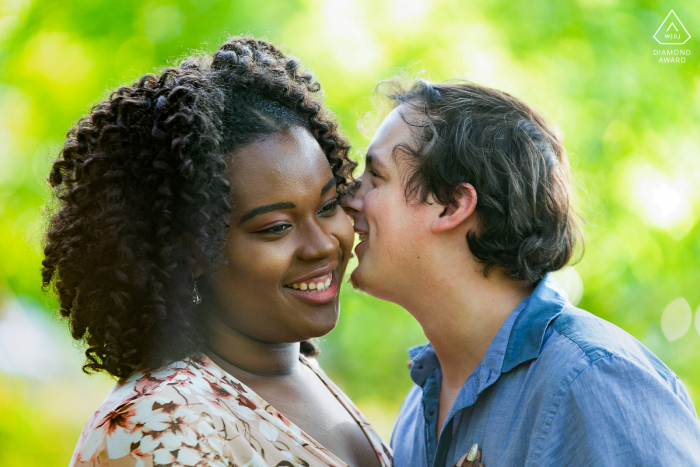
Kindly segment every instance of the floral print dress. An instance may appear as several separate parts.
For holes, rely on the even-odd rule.
[[[82,430],[70,466],[97,466],[104,464],[129,467],[190,466],[239,467],[316,467],[320,466],[343,467],[347,465],[297,427],[250,389],[223,370],[205,355],[176,362],[156,371],[136,373],[124,382],[117,384]],[[392,450],[385,444],[346,395],[317,367],[301,356],[300,361],[313,370],[356,421],[371,443],[383,467],[392,466]]]

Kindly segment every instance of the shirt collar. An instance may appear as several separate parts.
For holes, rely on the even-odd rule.
[[[506,373],[522,363],[539,357],[546,331],[549,325],[562,311],[568,300],[567,294],[559,285],[551,273],[547,273],[534,290],[527,305],[517,318],[511,330],[502,367],[500,373]]]
[[[486,353],[474,372],[479,381],[479,392],[489,385],[493,383],[500,373],[511,331],[516,319],[529,301],[530,297],[526,297],[511,313],[501,327],[489,346]],[[412,365],[410,373],[412,379],[417,385],[422,386],[433,371],[440,366],[439,361],[431,344],[430,343],[409,349],[408,353],[412,360]]]
[[[408,350],[409,355],[412,361],[412,365],[410,369],[410,377],[416,384],[422,387],[430,374],[439,366],[439,361],[430,343],[414,347]]]
[[[493,384],[500,374],[510,371],[518,365],[527,361],[538,357],[546,330],[550,323],[562,310],[567,300],[567,296],[549,272],[540,282],[531,295],[521,302],[509,316],[499,330],[478,368],[480,382],[478,392]],[[411,348],[408,352],[413,364],[410,371],[410,376],[415,383],[422,387],[429,376],[439,365],[439,361],[430,343]]]

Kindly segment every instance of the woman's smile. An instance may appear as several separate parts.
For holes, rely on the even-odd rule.
[[[336,270],[334,269],[330,272],[320,276],[316,276],[310,279],[293,283],[293,284],[284,286],[286,291],[307,304],[314,305],[320,305],[335,301],[339,291],[338,281],[336,277]]]

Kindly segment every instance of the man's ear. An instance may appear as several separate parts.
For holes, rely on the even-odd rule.
[[[204,273],[204,264],[206,264],[205,257],[201,249],[196,243],[194,236],[188,232],[184,232],[181,237],[185,251],[187,252],[187,260],[192,272],[194,278],[197,278]]]
[[[477,200],[477,195],[476,191],[472,185],[468,183],[464,183],[455,189],[454,205],[445,206],[439,217],[433,221],[431,228],[432,233],[439,233],[454,229],[461,225],[466,219],[470,217],[476,208]]]

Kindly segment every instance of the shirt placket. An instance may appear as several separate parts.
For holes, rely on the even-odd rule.
[[[439,399],[438,377],[437,376],[438,370],[437,369],[430,374],[423,387],[423,396],[422,400],[424,417],[426,456],[427,465],[432,466],[434,461],[437,449],[436,431],[436,427],[438,415]]]

